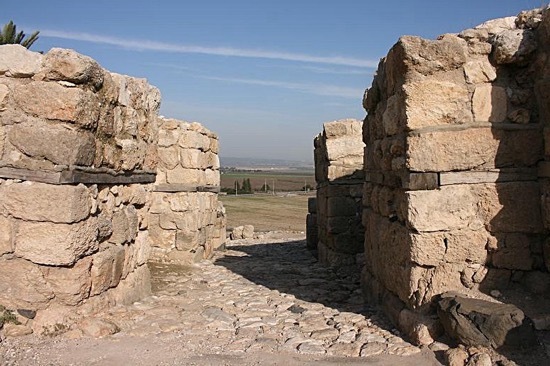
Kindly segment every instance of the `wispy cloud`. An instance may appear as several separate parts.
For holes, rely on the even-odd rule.
[[[362,89],[322,84],[315,84],[297,83],[258,79],[236,78],[194,75],[196,77],[211,80],[227,82],[248,84],[275,87],[294,90],[318,95],[357,99],[361,98],[364,92]]]
[[[125,39],[116,37],[86,33],[51,30],[45,29],[40,32],[40,37],[45,37],[65,39],[89,42],[99,44],[105,44],[127,49],[139,51],[149,51],[179,53],[189,53],[236,57],[272,59],[310,63],[315,63],[370,68],[377,68],[378,61],[367,60],[350,57],[338,56],[319,56],[297,53],[256,49],[248,49],[228,47],[213,47],[190,45],[177,44],[146,40]]]

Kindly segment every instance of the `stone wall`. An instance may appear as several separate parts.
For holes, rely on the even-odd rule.
[[[34,321],[26,327],[42,333],[62,322],[61,318],[76,314],[67,310],[77,305],[84,311],[111,304],[132,302],[150,293],[149,273],[146,264],[150,251],[147,228],[147,197],[154,181],[157,156],[157,116],[160,100],[159,91],[142,80],[110,73],[102,68],[94,61],[71,50],[53,49],[44,55],[29,51],[18,45],[0,46],[0,304],[9,308],[38,311]]]
[[[196,261],[210,257],[213,250],[225,244],[226,232],[225,210],[218,198],[220,183],[218,148],[218,139],[216,135],[196,122],[190,123],[169,119],[161,119],[159,134],[159,157],[158,172],[150,209],[149,222],[150,240],[153,248],[152,259],[176,261],[182,263]]]
[[[365,162],[365,188],[363,193],[366,264],[363,273],[364,292],[371,301],[382,303],[394,322],[403,325],[410,321],[410,308],[417,313],[429,313],[436,295],[452,290],[468,294],[497,294],[510,286],[518,284],[539,292],[549,290],[547,225],[549,168],[543,160],[550,155],[548,142],[550,67],[549,61],[550,15],[548,11],[525,12],[516,17],[494,20],[456,34],[446,34],[433,41],[409,36],[402,37],[381,62],[371,87],[366,94],[364,106],[368,113],[364,125],[363,137],[366,145]]]
[[[362,141],[362,122],[350,119],[324,123],[322,132],[314,140],[315,175],[317,186],[317,194],[315,208],[316,213],[308,215],[308,220],[316,216],[318,232],[316,242],[319,260],[326,265],[340,267],[355,264],[357,254],[363,251],[364,232],[361,222],[361,210],[363,179],[363,161],[364,145]],[[308,229],[310,247],[314,245]]]

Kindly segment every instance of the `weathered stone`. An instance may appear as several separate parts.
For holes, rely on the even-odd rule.
[[[203,151],[207,151],[210,147],[210,139],[206,135],[190,130],[185,131],[181,131],[178,141],[179,146],[183,148],[193,149],[197,149]]]
[[[2,201],[5,210],[16,218],[29,221],[45,221],[57,223],[72,223],[84,220],[90,215],[91,204],[90,195],[85,186],[81,184],[77,186],[62,185],[53,185],[28,181],[22,183],[7,185],[1,191],[5,197]]]
[[[494,59],[497,64],[507,64],[525,61],[528,56],[536,50],[537,44],[535,34],[532,30],[524,29],[514,29],[512,30],[506,30],[497,34],[492,41],[494,49]]]
[[[10,219],[0,215],[0,256],[1,256],[7,253],[12,253],[14,249],[13,244],[13,227],[12,222]]]
[[[35,263],[49,265],[71,265],[75,263],[78,258],[96,251],[98,247],[97,236],[97,221],[94,217],[87,220],[72,224],[61,224],[42,222],[29,222],[21,221],[17,222],[15,241],[15,254],[19,256]]]
[[[112,245],[105,249],[93,255],[90,276],[91,274],[91,286],[90,295],[93,296],[102,293],[111,287],[115,287],[119,282],[122,276],[123,266],[124,266],[125,252],[123,247],[118,245]]]
[[[501,18],[489,20],[475,27],[475,29],[486,29],[489,35],[493,35],[498,34],[504,31],[516,29],[516,17],[513,16],[509,17]]]
[[[0,303],[4,306],[11,309],[24,308],[40,309],[45,308],[50,300],[54,298],[54,294],[51,288],[44,278],[43,274],[39,267],[26,260],[20,259],[12,259],[8,260],[2,259],[0,262],[0,292]]]
[[[46,267],[42,269],[46,281],[53,291],[57,301],[65,305],[78,305],[85,299],[89,297],[91,284],[90,273],[90,269],[92,262],[91,258],[87,257],[78,261],[71,267]]]
[[[98,97],[91,92],[83,90],[79,88],[67,88],[57,83],[34,81],[28,84],[18,86],[14,91],[13,97],[18,106],[25,112],[35,116],[51,120],[59,120],[68,122],[72,122],[79,126],[86,128],[94,128],[97,124],[99,113],[99,102]]]
[[[198,169],[190,169],[184,168],[180,166],[175,167],[177,168],[167,171],[167,183],[174,184],[179,183],[183,183],[191,185],[195,185],[198,186],[204,183],[204,172]]]
[[[18,149],[26,155],[35,158],[46,159],[56,164],[67,165],[75,165],[88,166],[92,164],[94,159],[96,146],[93,135],[89,132],[70,128],[61,124],[49,124],[37,121],[30,124],[19,124],[12,127],[7,134],[10,142]],[[38,106],[40,102],[36,102]]]
[[[407,151],[407,168],[413,171],[437,171],[442,172],[460,170],[516,166],[534,166],[542,154],[543,148],[543,142],[538,131],[534,130],[517,130],[513,131],[480,127],[456,130],[443,130],[431,132],[425,132],[412,135],[408,138]],[[524,146],[531,146],[526,150]]]
[[[461,348],[451,348],[445,352],[445,357],[447,362],[449,366],[465,366],[468,360],[469,356],[467,351]]]
[[[492,255],[492,263],[495,267],[500,268],[525,270],[530,271],[533,266],[533,259],[530,251],[531,241],[527,235],[516,233],[511,233],[506,235],[505,239],[498,242],[496,250]]]
[[[452,294],[445,294],[438,303],[438,314],[447,333],[465,345],[488,346],[496,348],[506,345],[511,346],[518,346],[518,343],[530,341],[527,339],[521,339],[522,336],[532,336],[528,325],[524,321],[524,313],[514,305],[493,303],[483,300],[467,298]]]
[[[120,329],[117,325],[110,321],[102,319],[90,318],[86,318],[81,321],[78,325],[85,335],[90,336],[95,338],[99,338],[111,335],[118,333]]]
[[[472,99],[472,107],[474,120],[478,122],[503,122],[507,116],[507,94],[505,88],[488,84],[484,84],[476,86]]]
[[[254,226],[252,225],[244,225],[243,227],[242,238],[245,239],[250,239],[254,237]]]
[[[412,130],[424,127],[463,123],[467,123],[472,121],[472,116],[470,112],[470,96],[466,85],[449,81],[427,78],[425,79],[411,81],[403,86],[405,94],[405,104],[406,124],[408,128]]]
[[[470,61],[464,64],[464,70],[466,81],[467,83],[476,84],[481,83],[490,82],[495,80],[497,76],[495,68],[491,64],[486,58],[478,60]]]
[[[40,67],[43,57],[40,53],[30,51],[26,48],[17,44],[6,44],[1,46],[0,47],[0,74],[5,74],[9,76],[18,78],[23,77],[30,77],[37,73]]]
[[[86,56],[80,54],[70,49],[53,48],[44,55],[40,72],[48,80],[55,80],[68,81],[76,84],[91,83],[94,87],[99,88],[103,83],[104,72],[96,61]]]
[[[163,169],[171,170],[175,168],[179,163],[179,154],[177,146],[170,146],[168,147],[159,147],[158,151],[159,159],[161,165]]]

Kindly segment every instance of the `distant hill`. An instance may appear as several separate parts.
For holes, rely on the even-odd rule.
[[[312,162],[277,159],[253,158],[246,158],[224,157],[220,156],[220,163],[222,167],[248,168],[251,169],[272,168],[276,169],[293,168],[306,168],[313,169],[314,167]]]

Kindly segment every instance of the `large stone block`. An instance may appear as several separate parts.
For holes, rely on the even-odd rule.
[[[407,168],[412,171],[433,171],[438,172],[486,168],[517,167],[534,166],[541,159],[543,152],[543,142],[541,133],[537,130],[508,130],[485,127],[477,128],[453,129],[419,133],[410,135],[407,140]],[[524,148],[529,145],[529,149]]]
[[[514,233],[510,233],[496,243],[496,249],[492,255],[492,265],[499,268],[523,270],[527,271],[532,270],[534,261],[531,252],[531,246],[533,239],[524,234]]]
[[[12,184],[3,186],[0,190],[4,196],[2,203],[6,212],[19,219],[30,221],[45,221],[57,223],[72,223],[84,220],[90,215],[91,205],[91,199],[90,194],[85,186],[81,184],[77,186],[63,185],[55,185],[25,181],[26,182]]]
[[[540,200],[538,184],[534,182],[511,182],[507,183],[464,185],[444,186],[437,190],[423,191],[410,191],[406,193],[408,208],[407,222],[409,227],[421,232],[445,231],[467,229],[478,230],[484,227],[491,232],[524,232],[537,233],[543,230],[540,208]]]
[[[486,248],[488,240],[488,233],[482,229],[477,231],[469,230],[462,230],[445,232],[423,233],[411,233],[411,245],[410,249],[411,257],[411,261],[422,266],[437,266],[445,262],[452,263],[470,263],[485,264],[488,254]]]
[[[183,168],[194,169],[200,169],[205,168],[202,155],[205,153],[197,149],[182,148],[179,149],[180,157],[180,163]]]
[[[44,55],[40,73],[46,80],[55,80],[68,81],[76,84],[91,83],[94,87],[98,88],[103,84],[104,72],[97,62],[89,57],[80,54],[70,49],[53,48]]]
[[[8,218],[0,215],[0,256],[4,255],[4,254],[13,252],[14,249],[13,244],[13,228],[12,221]]]
[[[158,153],[160,164],[160,168],[164,170],[170,170],[175,168],[180,162],[179,157],[179,150],[177,146],[163,147],[162,146],[158,148]]]
[[[352,135],[361,136],[362,132],[362,122],[358,120],[354,119],[344,119],[331,122],[327,122],[323,124],[323,130],[325,138],[329,139]]]
[[[60,224],[44,222],[34,222],[18,221],[16,225],[15,246],[15,254],[20,257],[39,264],[52,265],[73,265],[78,258],[95,252],[98,248],[97,236],[98,234],[97,219],[92,217],[84,221],[72,224]]]
[[[54,124],[36,121],[29,124],[18,124],[13,126],[7,134],[9,142],[26,155],[36,159],[46,159],[55,164],[66,165],[75,165],[88,166],[93,163],[96,152],[96,146],[94,137],[90,132],[71,128],[68,128],[62,124]]]
[[[119,282],[122,276],[125,259],[125,252],[124,247],[117,245],[110,245],[109,247],[93,255],[92,260],[91,273],[91,290],[90,295],[93,296],[101,293],[112,287],[115,287]]]
[[[474,120],[478,122],[503,122],[507,116],[507,105],[508,101],[507,97],[506,88],[499,86],[494,86],[490,84],[483,84],[476,87],[472,98],[472,108],[474,116]]]
[[[21,85],[16,88],[14,92],[14,99],[17,104],[22,110],[31,115],[51,120],[59,120],[68,122],[72,122],[80,126],[88,128],[96,127],[100,109],[100,102],[97,97],[92,92],[77,88],[68,88],[54,82],[44,82],[36,81],[25,85]]]
[[[91,284],[90,269],[92,261],[89,256],[78,261],[71,267],[41,267],[48,285],[52,288],[54,294],[57,301],[65,305],[78,305],[85,299],[89,297]]]
[[[39,53],[30,51],[26,48],[17,44],[8,44],[0,46],[0,74],[5,74],[12,77],[30,77],[39,71],[42,62],[43,55]]]
[[[54,294],[52,289],[45,279],[40,267],[26,260],[20,259],[0,259],[0,304],[12,309],[22,308],[27,309],[41,309],[46,307],[50,300],[54,298]]]
[[[412,130],[429,126],[434,126],[472,122],[472,116],[470,110],[470,96],[466,85],[461,83],[456,83],[452,81],[438,80],[431,78],[427,78],[409,82],[403,86],[405,93],[405,104],[406,124],[408,128]]]
[[[205,184],[205,176],[204,172],[198,169],[189,169],[178,166],[176,168],[171,170],[167,171],[167,183],[174,184],[178,184],[178,183],[197,186]]]
[[[211,142],[209,137],[205,135],[195,131],[189,130],[181,131],[178,141],[179,146],[183,148],[192,149],[198,149],[202,151],[206,151],[210,149],[210,144]]]

